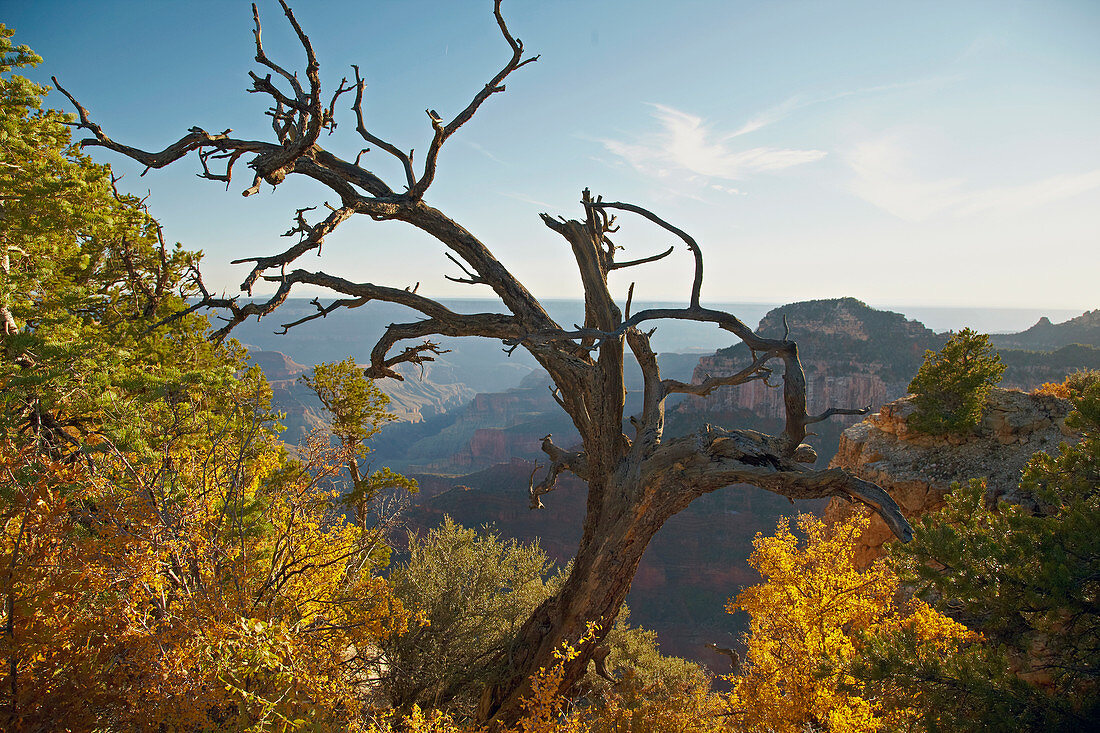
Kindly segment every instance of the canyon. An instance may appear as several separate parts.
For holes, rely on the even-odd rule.
[[[455,343],[438,361],[403,372],[404,380],[379,383],[399,418],[374,439],[371,461],[415,477],[421,483],[408,511],[408,526],[414,530],[435,526],[445,514],[470,527],[491,524],[504,536],[530,541],[536,538],[559,564],[573,555],[580,532],[577,518],[583,515],[584,485],[567,474],[543,510],[528,509],[527,484],[535,464],[546,465],[539,446],[544,435],[552,433],[558,446],[571,447],[577,435],[565,414],[550,395],[548,375],[524,359],[505,356],[497,347],[477,338],[470,347]],[[733,647],[745,628],[744,619],[724,613],[725,601],[756,579],[746,563],[754,535],[773,532],[780,519],[800,511],[826,512],[825,501],[794,504],[779,496],[749,487],[735,486],[700,499],[665,524],[643,558],[628,599],[634,622],[658,631],[663,650],[721,668],[726,660],[706,648],[707,643]],[[900,314],[875,309],[853,298],[799,302],[768,310],[761,318],[757,332],[780,337],[786,330],[799,345],[811,412],[829,407],[868,407],[887,428],[905,409],[890,407],[902,398],[927,349],[939,349],[948,337]],[[1024,332],[993,337],[1006,364],[1004,386],[1030,390],[1044,382],[1059,381],[1077,368],[1100,368],[1100,332],[1091,327],[1100,311],[1090,312],[1063,324],[1042,321]],[[670,407],[666,421],[666,435],[686,434],[707,424],[781,431],[781,390],[761,382],[717,390],[708,398],[687,397]],[[271,381],[276,408],[285,412],[288,444],[324,424],[324,410],[298,379],[308,368],[273,350],[253,350],[253,357]],[[659,356],[663,376],[696,382],[739,371],[752,357],[742,344],[705,353],[663,353]],[[861,416],[841,417],[816,425],[811,441],[819,454],[818,466],[836,458],[857,465],[857,438],[841,436],[869,430]],[[905,509],[920,511],[934,503],[942,479],[935,487],[902,492],[899,499]],[[1050,440],[1019,442],[1019,435],[990,426],[991,435],[1015,435],[1015,443],[996,443],[1017,455]],[[636,368],[627,370],[628,410],[636,409],[642,382]],[[306,354],[322,355],[332,350],[311,345]],[[1021,392],[997,392],[1010,402]],[[980,459],[1003,460],[997,450]],[[782,373],[772,374],[769,384],[778,384]]]

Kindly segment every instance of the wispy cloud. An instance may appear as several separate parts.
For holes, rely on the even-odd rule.
[[[646,175],[676,186],[680,190],[693,189],[698,193],[715,191],[744,196],[746,191],[721,184],[730,181],[742,181],[756,174],[777,171],[818,161],[827,156],[825,150],[787,147],[745,147],[739,139],[763,129],[807,108],[851,98],[929,86],[939,86],[954,81],[959,77],[941,75],[820,94],[796,94],[754,115],[738,127],[724,132],[701,117],[667,105],[651,104],[658,129],[629,139],[596,139],[617,163],[628,165]]]
[[[1083,173],[1077,174],[1060,174],[1030,183],[1012,187],[996,188],[973,192],[966,203],[958,209],[960,214],[964,215],[993,210],[1016,210],[1027,207],[1036,207],[1082,194],[1100,188],[1100,168]]]
[[[735,131],[727,135],[724,139],[730,139],[753,132],[780,121],[795,112],[811,107],[850,98],[931,86],[941,86],[958,80],[962,77],[957,74],[931,76],[904,81],[862,87],[817,95],[799,94],[790,97],[782,102],[759,113]]]
[[[755,118],[731,133],[715,132],[702,118],[667,106],[654,104],[654,116],[662,129],[642,136],[631,142],[606,139],[600,141],[607,151],[621,158],[641,172],[660,177],[691,174],[711,179],[740,180],[756,173],[779,170],[819,160],[826,155],[825,151],[767,147],[740,149],[730,145],[730,141],[762,127],[779,118],[780,111]]]
[[[480,153],[493,161],[506,166],[510,164],[500,158],[478,143],[463,139],[460,139],[462,143]]]
[[[991,212],[1009,212],[1036,207],[1082,194],[1100,188],[1100,168],[1082,173],[1059,174],[1031,182],[1009,186],[981,187],[970,186],[962,177],[929,178],[918,175],[909,163],[913,158],[908,149],[895,135],[861,143],[847,154],[847,162],[855,175],[851,189],[859,197],[905,221],[920,222],[939,216],[964,217]]]
[[[560,206],[550,203],[515,192],[500,192],[500,195],[526,203],[541,207],[547,211],[559,210]]]
[[[813,103],[800,94],[789,98],[783,102],[768,109],[758,114],[734,131],[725,136],[722,140],[729,140],[756,131],[783,119],[795,111],[801,108]]]

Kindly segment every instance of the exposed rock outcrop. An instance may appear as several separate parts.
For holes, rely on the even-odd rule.
[[[1022,469],[1034,452],[1054,452],[1060,442],[1075,442],[1076,436],[1064,423],[1072,407],[1070,401],[1051,396],[996,388],[988,399],[981,426],[970,436],[931,436],[911,431],[907,420],[916,411],[911,396],[884,405],[881,410],[843,432],[838,452],[829,465],[849,470],[861,478],[880,484],[897,502],[910,520],[942,506],[952,484],[976,478],[987,481],[987,500],[991,503],[1001,501],[1029,505],[1035,501],[1017,490]],[[863,566],[882,554],[882,545],[894,536],[877,516],[860,540],[856,561]],[[834,521],[863,508],[855,508],[846,501],[834,499],[825,510],[826,520]]]
[[[854,298],[797,302],[773,309],[760,322],[757,332],[766,337],[782,337],[788,326],[791,338],[797,341],[807,381],[807,404],[812,413],[833,406],[858,407],[870,405],[876,407],[904,395],[927,349],[939,349],[947,338],[898,313],[877,310]],[[733,388],[721,388],[706,398],[692,397],[679,409],[704,412],[747,410],[764,419],[784,416],[782,390],[771,388],[760,381]],[[741,344],[701,359],[693,374],[693,383],[700,383],[708,376],[720,376],[735,373],[751,362],[751,355],[747,347]],[[780,374],[770,381],[778,384]]]

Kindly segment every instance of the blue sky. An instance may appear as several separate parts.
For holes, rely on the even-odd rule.
[[[778,302],[849,295],[877,304],[1088,309],[1100,306],[1100,2],[910,2],[505,0],[509,27],[541,60],[525,67],[449,142],[428,200],[473,231],[541,297],[573,297],[581,292],[565,243],[538,221],[540,210],[578,218],[580,189],[645,206],[696,236],[706,256],[705,300]],[[0,2],[0,19],[47,60],[28,76],[44,81],[54,73],[116,141],[159,150],[194,126],[268,138],[264,100],[244,92],[252,63],[251,10],[247,2],[10,2]],[[491,0],[386,0],[346,2],[297,2],[295,11],[314,43],[329,90],[358,62],[368,82],[365,109],[372,131],[403,148],[424,149],[430,137],[429,106],[449,119],[509,56],[491,16]],[[279,250],[295,208],[323,203],[324,191],[298,181],[244,200],[245,174],[230,189],[196,178],[197,160],[145,175],[118,156],[93,149],[93,156],[127,174],[122,186],[144,194],[171,238],[205,251],[208,282],[232,291],[245,273],[229,259]],[[323,256],[303,265],[378,283],[403,286],[420,281],[422,293],[475,298],[489,291],[448,283],[443,274],[458,275],[438,244],[399,224],[350,221],[326,241]],[[658,264],[615,273],[612,288],[646,300],[686,300],[692,259],[680,251]],[[303,55],[275,2],[260,2],[268,56],[300,68]],[[625,218],[618,242],[632,258],[660,251],[673,242],[645,222]],[[361,146],[349,111],[335,134],[321,144],[352,158]],[[391,181],[399,173],[385,154],[369,153],[363,163]],[[64,109],[66,101],[54,92],[48,103]]]

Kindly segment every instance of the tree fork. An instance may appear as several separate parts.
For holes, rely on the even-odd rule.
[[[510,652],[500,659],[501,676],[483,692],[478,719],[496,726],[516,721],[533,674],[556,663],[552,653],[564,642],[575,642],[593,621],[601,626],[597,642],[607,633],[623,602],[646,546],[665,521],[703,494],[740,482],[796,499],[839,496],[871,506],[904,541],[912,534],[897,505],[881,488],[840,471],[809,469],[816,455],[804,442],[807,426],[837,414],[864,414],[869,408],[834,407],[814,416],[807,412],[805,379],[795,341],[761,337],[734,315],[705,307],[701,300],[703,253],[692,236],[639,205],[594,198],[587,189],[581,194],[582,221],[541,215],[544,223],[568,241],[584,287],[585,321],[567,330],[553,320],[541,304],[475,235],[426,202],[441,148],[518,69],[536,60],[509,31],[497,0],[492,13],[510,53],[502,66],[449,122],[429,109],[427,154],[419,175],[408,155],[370,130],[362,106],[366,81],[354,66],[354,85],[343,80],[325,101],[317,55],[289,6],[279,3],[308,59],[303,76],[295,75],[264,54],[257,11],[254,30],[257,62],[277,76],[252,74],[252,91],[273,99],[272,140],[245,140],[195,127],[159,152],[148,152],[112,141],[69,92],[59,87],[78,111],[76,126],[92,134],[81,145],[104,147],[156,169],[195,152],[204,178],[231,186],[234,162],[245,156],[255,175],[245,194],[255,193],[262,180],[276,187],[291,175],[309,178],[338,198],[341,205],[313,225],[306,220],[307,207],[297,211],[289,234],[299,240],[281,252],[246,259],[254,265],[244,284],[246,292],[261,278],[278,286],[271,298],[239,304],[236,298],[212,296],[197,270],[192,275],[203,300],[185,312],[204,307],[228,310],[227,325],[212,335],[223,339],[240,321],[272,313],[302,284],[324,287],[337,297],[327,306],[316,300],[317,313],[284,325],[284,330],[347,307],[359,307],[373,300],[404,304],[426,318],[389,327],[376,343],[366,373],[371,377],[396,376],[396,364],[428,362],[438,350],[431,337],[469,335],[500,339],[508,351],[523,346],[554,379],[553,395],[581,435],[581,450],[562,450],[547,436],[543,447],[552,461],[546,477],[536,485],[533,472],[528,490],[536,507],[563,470],[573,472],[589,484],[581,540],[570,577],[523,625]],[[320,249],[323,239],[356,213],[380,221],[402,221],[436,238],[463,273],[460,282],[491,287],[508,313],[457,313],[414,289],[353,282],[328,273],[292,268],[303,254]],[[645,309],[624,317],[606,285],[609,272],[662,259],[674,250],[617,263],[615,211],[643,217],[684,243],[696,264],[686,307]],[[669,438],[664,435],[665,399],[675,393],[709,394],[713,389],[769,378],[773,359],[782,363],[786,424],[781,436],[709,427],[690,435]],[[644,324],[667,319],[710,323],[737,336],[753,351],[753,361],[738,373],[693,385],[662,379]],[[401,163],[403,180],[390,184],[370,170],[363,150],[345,159],[321,147],[320,131],[333,129],[335,102],[353,90],[356,129],[364,142]],[[642,370],[644,382],[642,414],[630,417],[634,437],[623,434],[625,400],[623,370],[627,347]],[[590,644],[564,669],[563,694],[581,677],[597,645]],[[414,339],[421,341],[391,355],[391,350]],[[211,170],[211,161],[225,161],[223,171]]]

